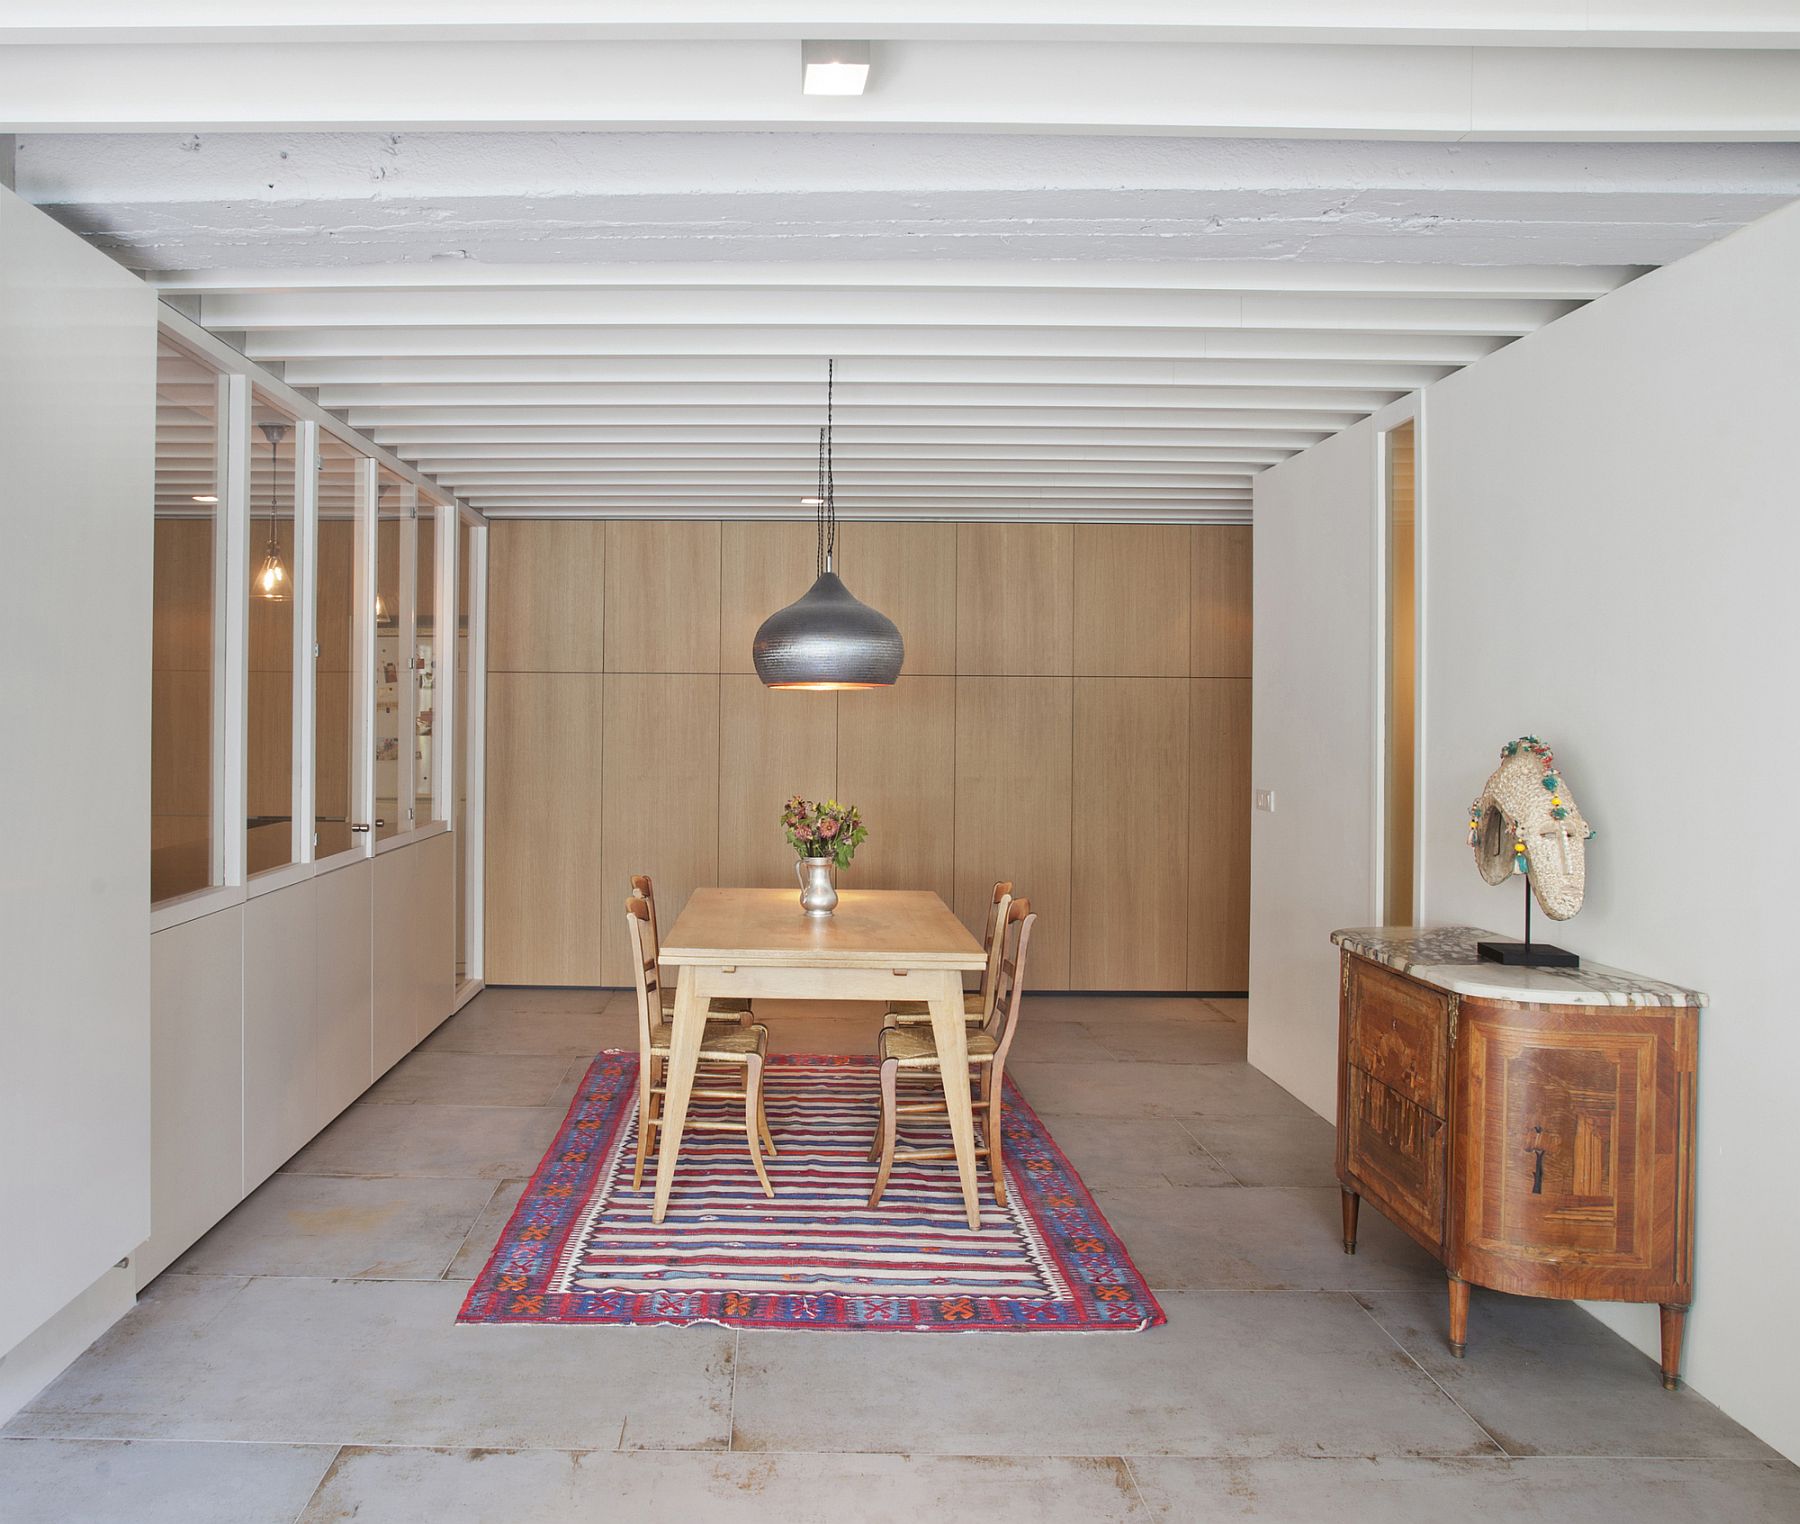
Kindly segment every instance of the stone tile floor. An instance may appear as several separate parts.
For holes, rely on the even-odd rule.
[[[139,1305],[0,1433],[0,1519],[7,1524],[292,1524],[296,1521],[782,1520],[1177,1521],[1655,1521],[1713,1517],[1751,1524],[1800,1519],[1800,1472],[1692,1393],[1664,1394],[1650,1362],[1573,1306],[1475,1293],[1470,1358],[1447,1357],[1441,1276],[1428,1258],[1370,1211],[1357,1257],[1340,1253],[1331,1127],[1245,1064],[1242,1002],[1045,996],[1030,1001],[1014,1074],[1127,1242],[1170,1316],[1167,1327],[1141,1335],[856,1335],[689,1329],[457,1327],[453,1317],[597,1049],[634,1042],[629,1000],[597,991],[490,990],[463,1009],[146,1291]],[[868,1011],[770,1007],[765,1013],[778,1050],[869,1052],[876,1020]]]

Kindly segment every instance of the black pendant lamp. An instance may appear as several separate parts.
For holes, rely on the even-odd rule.
[[[828,362],[826,426],[820,431],[816,572],[816,581],[798,601],[768,616],[757,632],[753,646],[754,666],[763,685],[773,688],[832,690],[882,687],[894,685],[903,665],[904,647],[898,627],[884,615],[855,598],[833,570],[836,526],[832,448],[832,397],[835,362]]]

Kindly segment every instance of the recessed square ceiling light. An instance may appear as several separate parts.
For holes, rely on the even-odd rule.
[[[864,94],[870,65],[870,47],[867,42],[849,41],[802,41],[803,92],[810,95],[854,96]]]

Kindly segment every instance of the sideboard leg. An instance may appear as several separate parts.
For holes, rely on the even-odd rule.
[[[1352,1255],[1356,1253],[1357,1244],[1360,1195],[1347,1188],[1341,1188],[1344,1253]]]
[[[1660,1304],[1661,1356],[1661,1379],[1663,1388],[1670,1391],[1678,1390],[1680,1383],[1682,1343],[1684,1335],[1685,1319],[1688,1309],[1684,1304]]]
[[[1466,1354],[1467,1328],[1470,1294],[1469,1283],[1453,1275],[1448,1278],[1450,1313],[1448,1344],[1453,1357],[1460,1359]]]

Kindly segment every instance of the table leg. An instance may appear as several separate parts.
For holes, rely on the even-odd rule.
[[[685,968],[677,989],[670,1055],[666,1066],[663,1120],[659,1132],[653,1222],[663,1222],[672,1186],[705,1023],[706,1003],[695,994],[699,986],[698,969]]]
[[[960,973],[934,975],[930,987],[929,1004],[955,1154],[969,1226],[977,1230],[980,1225],[980,1201],[967,1056],[966,1026]]]

